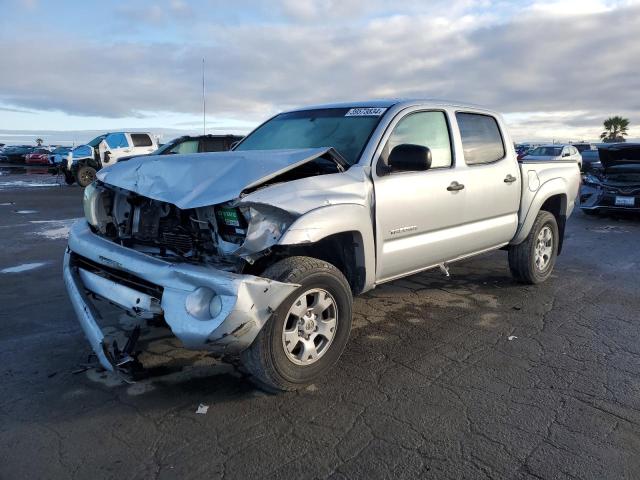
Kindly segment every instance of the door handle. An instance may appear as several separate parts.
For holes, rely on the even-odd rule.
[[[516,181],[518,179],[510,174],[508,174],[504,180],[505,183],[512,183]]]
[[[457,182],[458,181],[453,181],[447,188],[448,191],[459,191],[465,188],[465,186],[464,185]]]

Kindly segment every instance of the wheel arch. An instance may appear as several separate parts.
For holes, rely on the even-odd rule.
[[[375,245],[370,210],[366,207],[356,204],[342,204],[323,207],[311,211],[301,216],[292,224],[279,241],[278,248],[286,250],[288,254],[309,256],[327,261],[337,267],[347,278],[354,294],[361,293],[373,287],[375,279]]]
[[[547,211],[554,215],[557,223],[559,236],[558,241],[558,255],[561,253],[563,244],[567,213],[567,196],[564,194],[556,194],[547,198],[540,208],[540,210]]]
[[[566,221],[570,207],[570,203],[567,194],[567,186],[565,181],[560,178],[556,178],[545,183],[539,188],[532,200],[521,224],[514,238],[510,243],[514,245],[522,243],[528,235],[534,223],[539,211],[543,210],[548,211],[553,214],[558,225],[559,238],[558,249],[558,254],[561,253],[564,237]]]

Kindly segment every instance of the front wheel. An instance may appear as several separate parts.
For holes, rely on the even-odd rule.
[[[93,182],[96,178],[96,173],[97,173],[95,169],[89,166],[84,165],[84,166],[79,167],[77,172],[76,179],[77,183],[83,188],[87,186]]]
[[[242,353],[243,366],[252,374],[252,379],[261,387],[271,391],[280,390],[295,390],[312,382],[327,372],[338,360],[347,342],[351,330],[352,297],[349,285],[343,274],[334,266],[324,261],[309,257],[290,257],[276,263],[263,272],[262,277],[289,283],[295,283],[300,285],[274,312],[249,348]]]
[[[536,284],[543,282],[549,278],[554,267],[557,255],[559,240],[557,221],[552,213],[545,211],[540,211],[526,239],[521,244],[510,246],[508,256],[510,269],[514,278],[521,283]]]

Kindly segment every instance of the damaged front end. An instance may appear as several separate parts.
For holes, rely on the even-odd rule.
[[[605,212],[609,211],[614,212],[640,212],[640,144],[616,144],[599,148],[600,159],[603,169],[591,172],[584,176],[580,194],[580,208],[587,213]]]
[[[106,338],[100,325],[102,318],[93,300],[103,300],[118,307],[133,316],[155,323],[164,323],[186,348],[206,349],[222,355],[239,353],[250,345],[273,311],[298,286],[188,263],[176,263],[167,258],[153,257],[94,234],[85,221],[79,221],[72,228],[67,252],[64,261],[64,280],[74,309],[87,338],[103,367],[112,371],[122,363],[123,354],[131,354],[126,348],[120,351],[113,341]]]
[[[251,264],[266,253],[279,239],[296,217],[292,214],[273,206],[263,204],[245,203],[238,200],[210,206],[182,209],[170,203],[145,197],[116,187],[110,187],[98,182],[85,189],[85,217],[95,233],[120,245],[155,257],[174,262],[204,265],[235,273],[242,272],[247,263]]]
[[[71,230],[64,262],[64,280],[74,308],[84,331],[103,367],[109,370],[117,369],[132,358],[140,331],[134,329],[124,347],[107,336],[101,327],[102,317],[93,300],[103,300],[143,321],[144,326],[164,324],[187,348],[209,350],[221,355],[235,355],[249,347],[274,310],[298,287],[253,275],[255,263],[267,256],[300,214],[260,201],[260,193],[268,186],[310,176],[341,172],[343,167],[331,157],[330,148],[280,153],[280,167],[276,172],[244,171],[239,181],[231,186],[227,176],[214,188],[209,177],[199,182],[192,165],[188,183],[179,168],[162,171],[155,159],[141,163],[134,159],[122,166],[116,165],[99,173],[99,179],[84,190],[85,221],[79,221]],[[225,159],[239,170],[238,158],[226,152],[215,158]],[[213,177],[229,167],[221,165],[208,171]],[[174,166],[187,163],[171,159]],[[194,158],[196,165],[203,158]]]

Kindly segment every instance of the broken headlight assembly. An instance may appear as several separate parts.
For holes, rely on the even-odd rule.
[[[295,220],[295,216],[288,212],[279,208],[267,205],[256,205],[249,205],[241,206],[240,209],[248,224],[244,241],[239,249],[233,253],[252,263],[262,256],[264,252],[277,243],[284,233]]]

